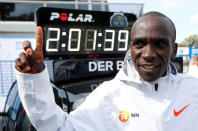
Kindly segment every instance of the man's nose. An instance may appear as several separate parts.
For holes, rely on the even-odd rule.
[[[142,57],[147,60],[150,60],[155,58],[156,56],[156,52],[154,48],[153,48],[151,44],[147,44],[144,48],[142,53]]]

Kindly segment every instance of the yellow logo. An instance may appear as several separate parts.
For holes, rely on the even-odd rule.
[[[119,120],[122,122],[127,122],[129,119],[129,113],[128,112],[123,110],[124,111],[120,111],[119,116]]]

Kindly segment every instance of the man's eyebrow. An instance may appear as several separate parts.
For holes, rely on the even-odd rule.
[[[145,37],[136,37],[131,39],[135,41],[133,42],[140,41],[146,41],[148,39]],[[160,38],[151,38],[152,41],[166,41],[167,43],[168,39],[166,37],[162,37]]]
[[[139,38],[134,38],[134,42],[136,42],[143,41],[141,42],[146,41],[146,38],[141,38],[143,37]]]
[[[152,39],[157,42],[159,41],[164,42],[168,42],[168,39],[164,38],[159,38],[155,39]]]

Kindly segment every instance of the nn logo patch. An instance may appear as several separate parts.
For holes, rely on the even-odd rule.
[[[129,113],[126,111],[120,111],[119,115],[119,119],[121,122],[125,122],[129,120]]]
[[[119,120],[122,122],[127,122],[128,121],[130,117],[139,117],[139,113],[133,113],[129,114],[129,112],[124,110],[122,110],[121,112],[120,110],[119,116]]]

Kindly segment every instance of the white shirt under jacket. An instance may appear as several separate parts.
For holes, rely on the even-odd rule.
[[[31,75],[29,74],[24,74],[16,71],[19,88],[19,94],[24,107],[32,123],[37,129],[39,131],[198,131],[198,82],[195,78],[182,74],[172,73],[174,69],[169,64],[167,75],[153,82],[149,83],[142,80],[135,69],[130,56],[130,52],[128,52],[125,59],[123,67],[113,80],[105,82],[102,84],[90,94],[82,105],[74,111],[69,114],[69,115],[61,110],[55,103],[53,92],[50,83],[47,69],[40,73]],[[129,120],[125,122],[120,121],[127,117],[120,113],[120,111],[125,111],[129,113]],[[157,84],[158,90],[154,91]]]

